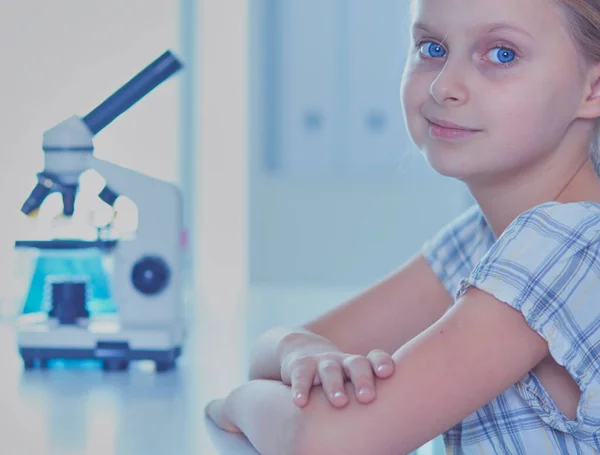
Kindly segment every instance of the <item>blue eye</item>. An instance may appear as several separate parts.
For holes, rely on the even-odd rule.
[[[424,55],[427,57],[436,58],[441,58],[446,56],[446,51],[440,44],[433,42],[430,41],[422,43],[419,47],[419,52]]]
[[[499,47],[491,50],[488,54],[489,58],[495,63],[506,65],[511,63],[517,58],[516,53],[512,50],[508,48],[504,47]]]

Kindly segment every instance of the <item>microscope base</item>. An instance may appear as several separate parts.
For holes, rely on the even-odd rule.
[[[174,369],[182,350],[182,341],[177,331],[164,327],[131,329],[120,329],[116,317],[111,318],[107,316],[75,325],[62,325],[42,314],[38,314],[36,319],[33,315],[21,316],[17,336],[19,351],[24,363],[25,370],[37,367],[47,368],[52,360],[93,360],[101,362],[103,369],[113,371],[127,370],[131,361],[147,360],[154,362],[156,372],[162,372]]]
[[[43,369],[49,366],[50,361],[57,360],[97,360],[102,362],[102,366],[105,371],[124,371],[128,369],[131,361],[142,360],[150,360],[154,362],[156,371],[161,372],[172,370],[176,368],[176,360],[181,353],[181,347],[176,347],[169,351],[146,351],[124,350],[111,357],[98,356],[96,349],[67,349],[37,348],[19,348],[25,369],[34,369],[36,365]]]

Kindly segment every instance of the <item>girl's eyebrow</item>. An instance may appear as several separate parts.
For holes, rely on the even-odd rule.
[[[494,22],[477,27],[477,30],[486,34],[494,32],[501,30],[509,30],[514,31],[533,39],[532,35],[524,29],[513,24],[505,22]],[[435,34],[431,27],[421,21],[418,21],[413,24],[413,31],[420,30],[425,32]]]
[[[491,33],[500,30],[510,30],[515,31],[532,39],[534,39],[532,35],[524,29],[513,24],[501,22],[494,23],[488,24],[481,29],[486,33]]]
[[[413,30],[419,30],[424,31],[428,33],[433,33],[429,27],[423,22],[418,21],[413,24]]]

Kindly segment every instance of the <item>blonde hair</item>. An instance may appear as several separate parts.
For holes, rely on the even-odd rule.
[[[564,12],[568,30],[571,34],[578,48],[585,60],[591,63],[600,63],[600,0],[554,0]],[[600,120],[597,120],[595,134],[590,149],[591,158],[597,175],[600,177]]]
[[[565,13],[565,17],[568,23],[568,28],[581,52],[586,59],[591,62],[600,62],[600,1],[596,0],[555,0]]]

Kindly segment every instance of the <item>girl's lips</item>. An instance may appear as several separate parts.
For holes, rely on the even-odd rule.
[[[437,119],[427,119],[429,126],[429,132],[432,137],[443,139],[459,139],[468,138],[473,136],[480,132],[480,130],[473,129],[461,126],[450,122]]]

